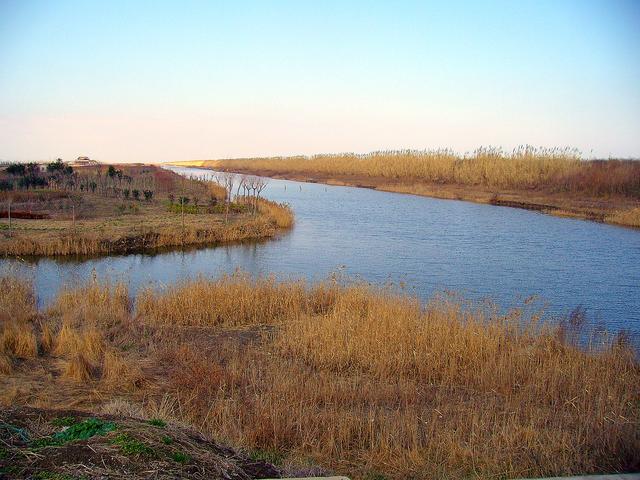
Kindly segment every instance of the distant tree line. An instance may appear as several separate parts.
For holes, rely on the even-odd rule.
[[[54,161],[44,165],[33,162],[29,163],[10,163],[0,175],[0,191],[33,189],[34,188],[48,188],[58,190],[88,192],[112,197],[138,200],[142,197],[147,201],[151,201],[154,195],[154,182],[152,176],[144,175],[134,178],[110,164],[105,174],[100,166],[92,172],[86,170],[81,173],[74,171],[73,167],[65,163],[59,158]]]

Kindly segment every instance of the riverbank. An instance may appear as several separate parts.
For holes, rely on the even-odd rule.
[[[307,464],[310,471],[334,471],[357,478],[492,478],[498,475],[508,478],[635,471],[640,468],[639,407],[640,366],[625,337],[598,334],[581,347],[580,312],[558,325],[542,325],[538,314],[524,307],[501,315],[498,309],[470,305],[455,296],[437,297],[422,306],[415,298],[361,284],[342,285],[334,280],[311,285],[296,281],[253,280],[241,274],[215,280],[198,280],[171,286],[160,292],[148,290],[131,299],[125,286],[91,282],[61,292],[49,308],[38,310],[30,283],[10,276],[0,280],[4,298],[0,306],[0,404],[74,409],[186,423],[211,438],[281,466]]]
[[[0,238],[0,254],[12,256],[40,256],[118,254],[148,251],[169,247],[222,244],[252,239],[270,238],[292,225],[293,215],[288,208],[261,199],[258,215],[234,212],[227,221],[223,213],[213,214],[185,215],[183,220],[178,213],[140,212],[135,214],[75,221],[75,226],[70,220],[32,220],[14,219],[11,235],[5,223],[0,225],[3,229]]]
[[[397,193],[417,195],[435,198],[459,200],[533,210],[557,216],[575,218],[631,227],[640,228],[640,201],[623,197],[591,199],[573,195],[530,191],[526,192],[489,190],[483,187],[471,186],[428,184],[415,182],[406,184],[402,179],[393,180],[383,177],[326,174],[322,173],[306,174],[268,170],[261,170],[233,167],[194,165],[201,162],[185,162],[174,165],[213,169],[219,171],[232,171],[239,174],[254,175],[287,180],[364,188]]]
[[[155,166],[134,167],[122,166],[117,171],[121,176],[131,178],[130,185],[139,182],[148,184],[147,189],[124,188],[115,175],[111,182],[113,186],[104,188],[102,193],[98,187],[66,190],[34,189],[1,192],[5,204],[0,221],[0,255],[29,256],[120,254],[154,250],[167,247],[214,244],[272,237],[293,224],[293,214],[287,207],[259,198],[256,204],[239,199],[226,205],[224,188],[212,182],[185,178]],[[107,177],[106,173],[83,172],[97,180]],[[139,191],[150,192],[144,200],[139,198]]]
[[[529,155],[486,154],[481,151],[471,158],[461,158],[447,152],[381,152],[362,156],[350,155],[320,155],[309,157],[264,158],[175,162],[178,166],[189,166],[290,180],[367,188],[446,199],[452,199],[535,210],[544,213],[640,228],[640,162],[614,160],[586,162],[565,153],[533,153]]]

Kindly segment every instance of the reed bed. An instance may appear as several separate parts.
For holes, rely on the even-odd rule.
[[[607,222],[610,223],[634,227],[640,228],[640,207],[622,211],[615,212],[607,217]]]
[[[350,153],[338,154],[321,154],[308,157],[274,157],[229,159],[199,162],[199,166],[230,170],[279,173],[319,174],[346,176],[379,177],[390,181],[421,182],[433,184],[450,184],[487,187],[491,189],[536,190],[577,193],[594,196],[620,195],[635,198],[640,197],[640,162],[627,160],[609,160],[587,161],[582,160],[578,151],[566,148],[536,148],[529,146],[521,146],[509,153],[497,148],[480,148],[472,153],[462,156],[450,150],[421,151],[413,150],[380,151],[362,155]]]
[[[306,460],[357,478],[510,478],[629,471],[640,469],[640,368],[634,349],[623,338],[600,333],[585,341],[577,316],[562,324],[546,324],[541,313],[528,304],[504,313],[492,304],[475,305],[452,295],[438,295],[426,304],[395,290],[329,280],[311,285],[301,281],[278,281],[273,278],[254,279],[241,273],[213,280],[197,279],[158,291],[144,290],[133,303],[124,287],[97,282],[61,293],[48,310],[36,312],[29,285],[13,278],[2,279],[9,295],[3,297],[1,329],[6,330],[14,311],[26,309],[20,324],[34,333],[40,346],[43,342],[43,325],[50,325],[55,344],[66,326],[82,339],[58,353],[67,363],[57,365],[55,353],[39,353],[36,359],[20,360],[10,348],[1,352],[13,363],[10,371],[0,376],[0,386],[26,378],[28,362],[38,361],[63,374],[61,381],[53,374],[20,398],[1,388],[0,401],[44,403],[55,406],[64,391],[85,398],[86,407],[149,412],[191,424],[210,437],[287,462]]]

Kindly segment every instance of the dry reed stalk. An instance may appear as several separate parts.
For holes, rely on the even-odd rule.
[[[77,383],[85,383],[91,380],[93,375],[93,367],[86,357],[81,353],[77,353],[67,362],[63,373],[64,377]]]
[[[113,285],[92,280],[86,286],[74,289],[64,288],[48,311],[50,315],[63,317],[69,325],[78,326],[84,325],[111,327],[117,326],[128,319],[131,306],[127,286],[121,283]]]
[[[26,322],[32,319],[36,313],[36,305],[31,282],[25,278],[5,275],[0,277],[0,291],[2,295],[2,302],[0,302],[0,324],[5,321],[10,321],[18,323]]]
[[[279,285],[273,278],[266,278],[254,283],[244,274],[226,276],[214,282],[202,280],[176,285],[161,293],[155,293],[150,290],[143,291],[138,296],[136,307],[139,315],[149,322],[160,324],[195,325],[248,325],[277,323],[285,317],[296,314],[303,308],[306,286],[301,282],[293,282]]]
[[[13,364],[12,360],[10,356],[3,352],[0,352],[0,374],[4,375],[8,375],[12,373],[13,371]]]
[[[258,201],[258,211],[262,214],[266,215],[278,228],[287,229],[292,227],[294,222],[294,216],[292,211],[288,205],[282,204],[264,199],[260,198]]]
[[[51,353],[55,345],[55,339],[52,332],[51,328],[48,323],[42,323],[41,327],[40,350],[42,354],[46,354]]]
[[[61,357],[75,355],[81,351],[82,338],[79,333],[68,321],[64,321],[55,338],[55,345],[53,349],[53,355]]]
[[[618,211],[611,215],[606,218],[607,222],[617,224],[635,227],[640,227],[640,207],[631,209],[628,210]]]
[[[104,352],[102,374],[102,381],[108,386],[112,388],[123,388],[127,389],[138,388],[141,384],[143,377],[141,368],[131,359],[126,359],[119,353],[112,349],[108,349]]]
[[[3,351],[15,357],[24,359],[37,357],[38,350],[37,340],[31,323],[13,323],[5,324],[0,338],[0,342]]]
[[[81,342],[79,346],[83,355],[93,364],[95,365],[99,363],[102,357],[105,348],[102,333],[95,328],[89,328],[81,333]]]

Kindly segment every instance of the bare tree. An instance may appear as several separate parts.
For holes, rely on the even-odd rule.
[[[256,213],[258,208],[258,203],[261,193],[266,187],[268,183],[268,180],[262,177],[257,177],[255,185],[256,190],[255,201],[254,209],[254,213]]]
[[[243,198],[243,203],[247,203],[249,197],[250,187],[249,183],[249,179],[246,175],[242,180]]]
[[[240,175],[238,184],[236,192],[236,200],[240,195],[240,190],[242,187],[244,192],[244,185],[246,181],[247,177],[247,176],[243,174],[244,175]]]
[[[232,196],[233,189],[238,177],[235,173],[229,172],[223,172],[215,176],[217,182],[223,185],[226,191],[225,200],[225,223],[227,223]]]
[[[258,205],[258,200],[261,193],[267,185],[267,179],[260,177],[251,176],[246,178],[246,189],[249,194],[250,204],[253,214],[257,213]]]

